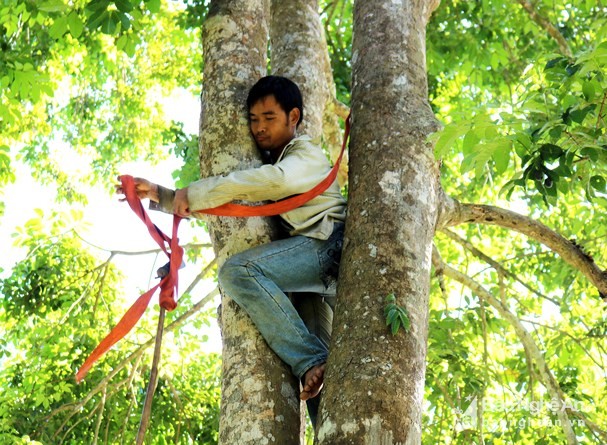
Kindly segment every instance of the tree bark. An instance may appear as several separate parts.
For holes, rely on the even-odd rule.
[[[427,342],[427,319],[432,243],[438,214],[439,172],[430,146],[425,142],[427,135],[439,127],[428,104],[425,59],[425,31],[429,2],[380,0],[372,2],[362,0],[354,4],[353,80],[352,105],[353,125],[350,148],[349,209],[332,341],[321,408],[318,438],[320,444],[421,444],[421,424]],[[394,294],[399,304],[407,309],[411,322],[410,332],[401,330],[393,337],[387,329],[383,313],[386,296]]]
[[[200,128],[200,156],[202,177],[216,175],[261,164],[260,157],[249,134],[245,105],[248,90],[266,71],[268,3],[263,0],[218,0],[212,2],[203,30],[203,45],[205,61]],[[287,366],[271,351],[246,314],[237,307],[227,295],[223,295],[221,317],[223,343],[221,405],[219,442],[225,444],[299,444],[299,412],[298,383]],[[239,218],[209,217],[207,221],[219,267],[232,254],[271,240],[273,231],[269,220],[258,218]]]

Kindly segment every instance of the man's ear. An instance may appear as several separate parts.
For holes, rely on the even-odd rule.
[[[301,114],[299,108],[295,107],[290,111],[288,116],[289,124],[297,126]]]

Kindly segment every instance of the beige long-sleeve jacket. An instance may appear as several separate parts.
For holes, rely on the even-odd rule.
[[[308,136],[300,136],[292,140],[285,148],[276,163],[245,170],[232,172],[224,176],[216,176],[202,179],[188,185],[188,200],[191,211],[212,208],[235,200],[258,201],[275,201],[310,190],[326,177],[331,167],[321,148],[313,143]],[[303,235],[314,238],[326,239],[332,234],[334,221],[345,221],[346,203],[340,192],[339,184],[335,181],[327,190],[298,208],[280,215],[287,224],[291,235]],[[160,202],[150,207],[172,213],[174,191],[159,187]]]

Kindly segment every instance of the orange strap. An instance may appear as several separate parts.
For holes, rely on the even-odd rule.
[[[174,296],[178,293],[178,269],[182,263],[183,249],[179,244],[177,235],[179,224],[182,218],[174,215],[172,238],[164,234],[151,220],[145,211],[141,202],[136,194],[133,176],[124,175],[120,177],[127,202],[131,208],[143,221],[152,237],[169,258],[170,264],[169,273],[156,285],[139,297],[123,316],[116,326],[111,331],[100,343],[86,360],[76,374],[76,381],[80,382],[95,362],[116,343],[126,335],[135,325],[139,320],[148,306],[152,296],[159,287],[160,289],[159,305],[170,312],[177,306]]]
[[[175,215],[173,220],[172,239],[164,234],[150,219],[136,193],[133,176],[124,175],[120,178],[126,199],[131,208],[139,217],[143,221],[152,237],[169,258],[170,262],[170,269],[168,274],[156,285],[140,296],[106,337],[99,344],[77,372],[76,377],[77,382],[81,381],[96,361],[135,326],[145,311],[155,291],[160,288],[159,305],[170,312],[177,306],[175,299],[178,289],[178,268],[182,265],[183,248],[179,246],[177,234],[179,224],[182,218]],[[347,116],[343,144],[338,158],[326,178],[309,191],[277,202],[258,206],[242,205],[229,203],[213,208],[198,210],[193,212],[222,216],[246,217],[255,216],[271,216],[281,214],[299,207],[322,193],[335,181],[345,149],[350,130],[350,116]]]

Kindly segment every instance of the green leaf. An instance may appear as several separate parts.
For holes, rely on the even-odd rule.
[[[67,19],[69,30],[72,36],[77,39],[81,35],[84,28],[84,24],[78,13],[76,11],[72,11],[68,16]]]
[[[438,139],[435,145],[435,156],[438,160],[448,153],[453,150],[456,140],[465,134],[469,130],[469,126],[461,123],[446,125],[442,131],[438,133]]]
[[[37,6],[38,10],[46,12],[62,12],[66,10],[68,6],[61,0],[46,0]]]
[[[129,12],[133,10],[133,6],[129,0],[114,0],[114,2],[118,10],[124,12]]]
[[[118,14],[122,28],[122,31],[127,31],[129,30],[131,26],[131,22],[127,14],[121,13]]]
[[[404,330],[407,332],[411,329],[410,328],[411,322],[407,312],[406,312],[404,308],[401,308],[401,311],[399,311],[399,317]]]
[[[592,187],[596,190],[601,192],[605,192],[606,190],[607,182],[604,177],[603,177],[599,175],[595,175],[590,178],[589,182]]]
[[[391,309],[393,310],[388,311],[388,314],[386,318],[386,325],[389,326],[393,324],[398,317],[398,311],[395,309]]]
[[[495,164],[497,174],[500,175],[506,172],[509,166],[510,158],[511,142],[509,141],[501,145],[493,152],[493,157]]]
[[[391,331],[392,335],[396,335],[400,327],[400,322],[401,324],[400,318],[397,318],[391,325]]]
[[[98,10],[104,11],[108,8],[110,4],[110,0],[92,0],[84,7],[88,10],[95,11],[100,11]]]
[[[589,112],[593,111],[596,106],[595,104],[591,104],[582,109],[580,109],[574,110],[569,113],[571,120],[577,123],[582,123],[586,117]]]
[[[540,154],[543,160],[548,162],[553,161],[559,158],[564,154],[564,150],[560,146],[553,144],[548,143],[544,144],[539,148]]]
[[[584,147],[580,152],[581,156],[587,157],[593,162],[597,162],[599,158],[599,154],[598,150],[592,147]]]
[[[124,33],[126,34],[123,34],[118,38],[116,42],[116,46],[119,50],[123,50],[128,40],[128,34]]]
[[[595,95],[595,86],[593,82],[591,81],[585,81],[583,84],[582,90],[585,97],[587,101],[591,101],[594,99]]]
[[[100,30],[104,33],[110,35],[114,34],[116,30],[117,26],[120,21],[117,11],[110,11],[107,15],[104,21],[101,22]]]
[[[408,332],[410,326],[410,322],[406,308],[399,306],[396,302],[396,298],[394,294],[390,294],[385,299],[386,305],[384,308],[384,315],[386,319],[386,326],[390,327],[393,336],[396,334],[401,326]]]
[[[146,0],[147,9],[152,13],[157,13],[160,11],[161,1],[159,0]]]
[[[474,151],[474,147],[478,146],[480,139],[475,129],[472,129],[465,134],[463,141],[463,146],[462,146],[464,154],[468,154]]]
[[[94,30],[98,28],[102,22],[104,22],[109,14],[109,12],[105,9],[95,9],[89,16],[87,20],[87,25],[89,29]]]
[[[49,35],[54,39],[59,39],[67,32],[68,26],[68,21],[67,17],[60,17],[55,20],[53,24],[49,30]]]

